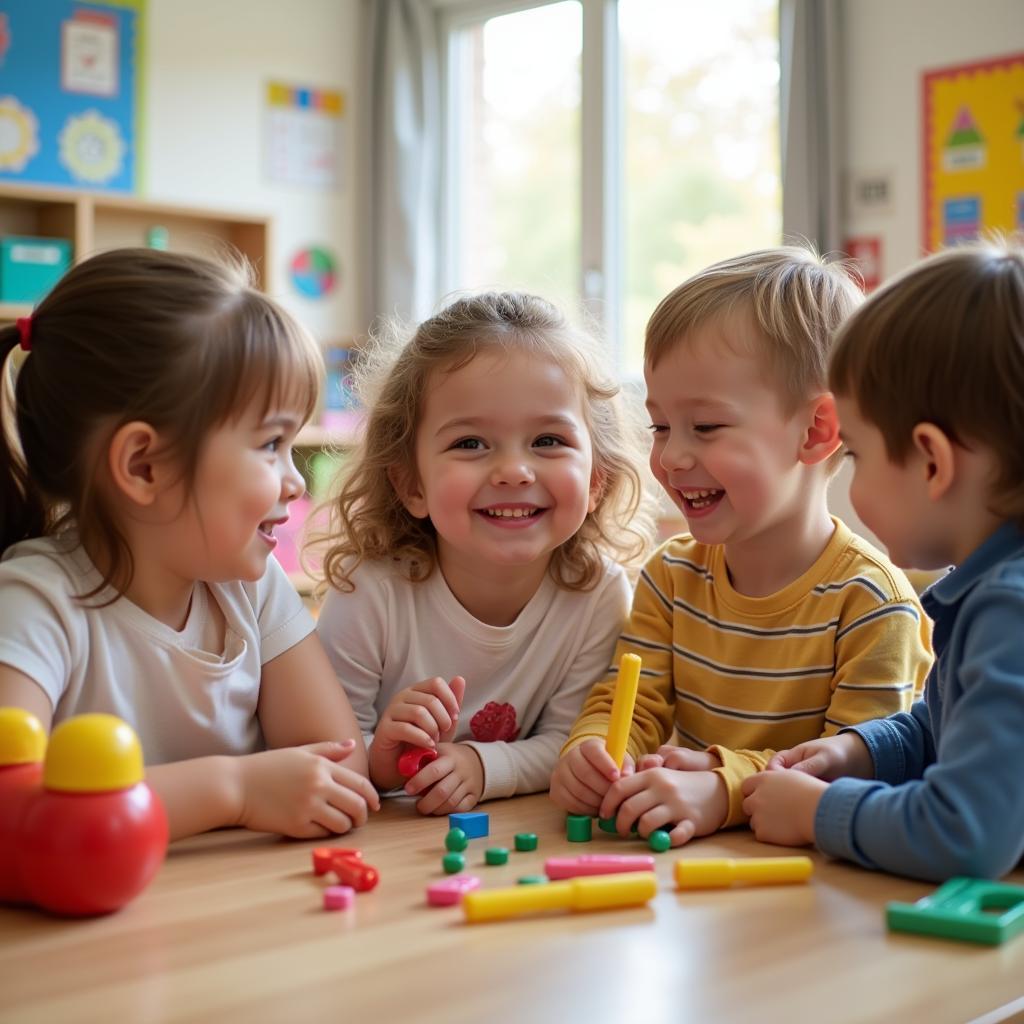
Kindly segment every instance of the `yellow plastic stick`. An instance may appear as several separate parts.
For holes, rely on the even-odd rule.
[[[480,922],[517,917],[552,910],[570,910],[580,911],[638,906],[646,903],[657,893],[657,878],[654,872],[635,872],[612,875],[582,877],[539,885],[521,885],[498,889],[470,891],[463,897],[462,904],[466,920],[470,922]]]
[[[679,859],[675,865],[675,879],[679,889],[691,889],[728,887],[738,883],[744,883],[753,885],[799,883],[807,881],[813,870],[812,861],[806,856],[739,859]]]
[[[606,750],[615,762],[617,767],[621,769],[625,754],[637,695],[641,665],[641,658],[635,654],[627,653],[622,656],[620,663],[606,740]]]

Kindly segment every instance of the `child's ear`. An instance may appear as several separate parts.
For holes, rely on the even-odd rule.
[[[812,401],[809,411],[809,423],[799,453],[799,461],[806,465],[815,465],[825,461],[839,449],[842,443],[839,432],[839,422],[834,395],[830,392],[824,392]]]
[[[924,466],[927,494],[930,500],[937,501],[949,491],[954,482],[956,474],[956,458],[953,444],[946,433],[939,427],[931,423],[924,422],[916,424],[912,432],[912,438],[916,454]]]
[[[406,510],[415,518],[427,518],[428,514],[427,502],[417,475],[411,468],[396,465],[388,466],[388,477],[395,491]]]
[[[155,456],[158,444],[158,434],[151,425],[142,421],[132,421],[117,428],[108,446],[107,463],[112,482],[116,490],[140,507],[151,506],[156,499],[163,485],[162,474],[163,463],[158,461]]]

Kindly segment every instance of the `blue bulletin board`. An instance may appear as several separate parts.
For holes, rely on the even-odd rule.
[[[139,152],[140,90],[145,0],[106,0],[87,4],[70,0],[0,0],[0,181],[51,184],[120,192],[134,192],[139,182]]]

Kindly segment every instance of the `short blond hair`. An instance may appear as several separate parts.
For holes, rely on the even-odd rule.
[[[994,240],[955,247],[927,258],[887,283],[852,317],[839,334],[830,366],[830,385],[837,394],[854,399],[862,417],[881,431],[890,461],[903,465],[912,447],[913,426],[924,421],[937,425],[953,440],[968,447],[978,443],[994,453],[1000,469],[992,490],[993,511],[1024,526],[1024,247],[1022,243]]]
[[[639,416],[631,416],[621,400],[620,388],[604,369],[603,352],[587,333],[572,326],[555,306],[538,296],[516,292],[489,292],[458,299],[416,328],[411,337],[398,323],[389,325],[373,339],[357,371],[357,388],[369,412],[363,439],[345,473],[338,496],[330,505],[331,521],[322,571],[326,581],[341,590],[353,590],[352,574],[362,560],[395,559],[410,581],[427,579],[436,566],[436,535],[430,519],[417,519],[407,511],[390,479],[394,474],[415,473],[415,447],[423,400],[431,375],[456,370],[484,351],[524,351],[557,364],[579,385],[593,449],[593,468],[602,485],[595,510],[587,515],[580,529],[554,552],[549,570],[556,583],[567,589],[588,590],[600,582],[603,554],[627,566],[642,560],[654,538],[654,502],[643,482],[641,467],[646,460]]]
[[[777,381],[779,397],[786,412],[792,412],[812,394],[827,390],[828,359],[834,333],[864,299],[845,262],[824,260],[812,247],[791,245],[755,251],[715,263],[682,283],[660,302],[647,324],[644,359],[653,369],[667,352],[686,341],[693,331],[737,313],[750,315],[759,333],[767,363]]]

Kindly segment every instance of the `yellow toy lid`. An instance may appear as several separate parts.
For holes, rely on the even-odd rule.
[[[0,707],[0,766],[42,763],[46,747],[46,734],[39,720],[31,713],[21,707]]]
[[[116,716],[100,713],[88,713],[68,719],[58,725],[52,732],[44,763],[43,784],[48,789],[77,792],[100,792],[128,788],[142,781],[144,776],[144,766],[141,746],[135,733],[129,725]]]

